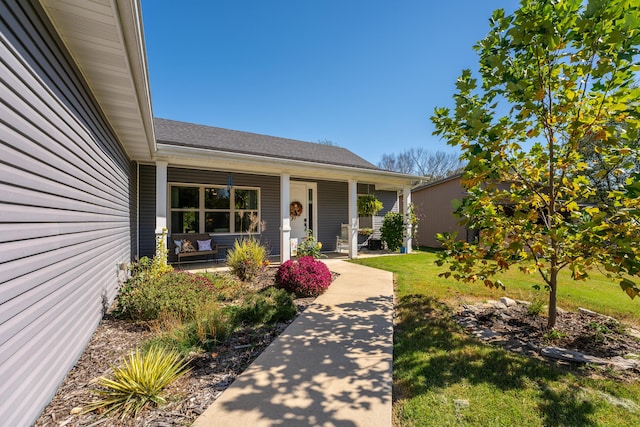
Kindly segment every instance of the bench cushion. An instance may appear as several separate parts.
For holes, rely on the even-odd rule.
[[[197,240],[198,248],[197,250],[200,251],[208,251],[212,250],[212,241],[211,239],[207,239],[205,240]]]
[[[216,242],[212,240],[209,234],[179,233],[171,235],[169,240],[170,248],[170,253],[175,254],[179,262],[180,258],[200,255],[213,254],[218,253],[218,246]],[[209,243],[209,249],[199,250],[200,246],[199,241]],[[191,246],[192,250],[189,249]]]

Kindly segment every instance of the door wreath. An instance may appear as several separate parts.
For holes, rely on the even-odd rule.
[[[294,218],[295,218],[301,215],[303,211],[303,207],[301,203],[297,201],[295,201],[290,203],[290,216]]]

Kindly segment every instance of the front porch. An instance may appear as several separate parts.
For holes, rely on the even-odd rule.
[[[140,256],[153,255],[155,238],[166,229],[170,235],[184,233],[208,234],[218,245],[232,247],[235,241],[250,235],[260,240],[281,263],[291,258],[291,239],[303,239],[309,232],[328,251],[335,251],[337,239],[341,234],[341,224],[347,224],[346,252],[350,258],[358,258],[358,237],[359,221],[357,203],[359,195],[374,194],[384,205],[379,216],[391,211],[407,213],[411,197],[411,189],[422,178],[383,170],[344,148],[168,120],[155,119],[157,152],[153,163],[138,165],[138,247]],[[409,236],[404,243],[407,252],[411,252],[411,240]]]
[[[410,200],[410,185],[394,189],[369,182],[327,180],[281,174],[277,176],[180,167],[161,162],[154,165],[139,165],[140,200],[155,202],[139,205],[140,256],[152,256],[154,237],[166,227],[169,236],[186,233],[208,234],[221,249],[217,257],[223,259],[236,240],[246,238],[250,235],[260,240],[272,254],[278,256],[278,263],[291,259],[291,239],[303,239],[310,231],[316,240],[322,242],[324,251],[331,252],[343,249],[347,257],[356,258],[362,254],[358,247],[358,230],[362,227],[370,227],[371,217],[358,217],[357,206],[358,195],[372,193],[383,202],[384,207],[378,218],[390,211],[407,211]],[[344,248],[337,246],[344,223],[347,230]],[[250,216],[254,214],[260,224],[253,231],[248,228]],[[301,210],[295,216],[291,207],[299,203]],[[411,252],[411,240],[406,239],[404,246]],[[178,261],[171,250],[169,262]]]

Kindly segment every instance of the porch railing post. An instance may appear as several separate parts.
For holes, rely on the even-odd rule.
[[[280,260],[282,264],[290,259],[290,238],[291,234],[290,217],[290,211],[289,207],[290,203],[290,174],[286,173],[282,173],[280,177],[281,212],[281,223],[280,230],[281,234],[280,253]]]
[[[353,259],[357,258],[358,254],[358,234],[359,222],[357,206],[357,181],[354,179],[350,179],[348,183],[348,203],[349,225],[349,257]]]
[[[156,165],[156,224],[155,233],[157,237],[162,234],[163,230],[167,228],[167,176],[168,162],[157,161],[155,167]]]

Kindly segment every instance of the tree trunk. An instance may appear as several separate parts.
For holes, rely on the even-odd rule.
[[[557,318],[557,282],[558,272],[555,264],[551,269],[550,279],[549,282],[550,290],[548,312],[548,319],[547,328],[552,329],[555,327]]]

